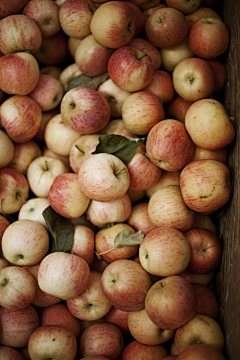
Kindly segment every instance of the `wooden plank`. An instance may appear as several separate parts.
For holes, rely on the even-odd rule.
[[[223,243],[224,250],[222,263],[216,279],[215,287],[220,303],[220,316],[219,320],[224,332],[226,341],[225,348],[225,355],[228,360],[235,360],[240,359],[240,345],[239,341],[240,337],[240,150],[239,128],[240,120],[240,2],[237,0],[224,0],[222,8],[222,17],[224,22],[229,30],[231,39],[226,64],[226,84],[223,96],[223,102],[230,116],[234,118],[234,123],[236,131],[236,136],[234,141],[229,147],[229,166],[232,176],[232,181],[233,189],[230,201],[219,218],[219,236]]]

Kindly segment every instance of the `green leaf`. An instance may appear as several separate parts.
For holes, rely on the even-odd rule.
[[[108,73],[104,73],[104,74],[95,77],[91,77],[84,74],[79,75],[71,80],[68,85],[68,87],[67,91],[68,91],[74,88],[81,87],[87,87],[97,90],[98,86],[102,83],[106,81],[109,77]]]
[[[121,247],[132,245],[132,246],[136,245],[140,245],[144,237],[144,234],[142,230],[140,230],[133,234],[129,230],[125,230],[121,232],[115,237],[114,244],[114,248],[123,248]]]
[[[123,163],[127,166],[139,146],[145,143],[145,138],[134,138],[126,137],[121,135],[113,134],[104,134],[106,135],[101,135],[99,138],[99,142],[95,150],[92,154],[102,153],[106,153],[114,155],[124,162]]]
[[[52,242],[50,247],[50,251],[53,252],[69,252],[71,248],[73,242],[74,230],[74,224],[68,221],[63,217],[57,213],[49,206],[42,213],[50,232],[52,236]]]

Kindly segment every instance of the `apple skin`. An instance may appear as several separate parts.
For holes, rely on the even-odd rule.
[[[36,134],[33,139],[34,140],[38,142],[43,142],[44,140],[44,133],[46,125],[51,118],[59,113],[59,109],[58,107],[52,110],[47,112],[43,112],[42,114],[42,118],[39,129],[38,130]]]
[[[40,48],[42,41],[42,35],[40,30],[37,24],[33,20],[26,16],[22,14],[18,14],[14,15],[11,15],[5,18],[0,21],[0,50],[4,55],[16,52],[24,51],[28,51],[33,54]]]
[[[2,251],[5,259],[13,265],[21,266],[26,265],[33,265],[41,261],[46,254],[49,248],[49,236],[47,230],[39,223],[33,220],[24,219],[20,220],[17,220],[10,224],[5,231],[2,238]]]
[[[159,48],[163,48],[176,45],[182,43],[186,39],[189,30],[187,22],[184,15],[179,11],[173,8],[166,7],[155,10],[148,18],[145,25],[145,29],[146,35],[149,41],[155,46]]]
[[[89,265],[93,263],[94,257],[94,244],[95,234],[93,230],[87,226],[85,225],[75,225],[74,230],[73,242],[70,251],[70,253],[74,254],[83,258]]]
[[[134,339],[139,342],[146,345],[158,345],[164,343],[173,337],[175,333],[175,330],[169,330],[161,329],[152,322],[147,314],[145,307],[141,309],[133,312],[129,312],[128,317],[128,324],[129,330]]]
[[[61,72],[58,78],[58,79],[62,85],[65,93],[68,91],[69,82],[74,78],[82,74],[82,71],[81,71],[76,63],[71,63],[71,64],[66,66]]]
[[[188,266],[186,270],[193,273],[204,274],[209,273],[213,271],[220,265],[223,251],[221,242],[218,236],[210,231],[211,230],[196,228],[192,228],[184,233],[184,235],[187,239],[189,243],[191,252],[190,260]]]
[[[110,77],[114,84],[125,91],[134,92],[141,90],[149,84],[152,79],[154,71],[154,67],[150,56],[146,54],[146,52],[130,46],[123,46],[114,51],[114,52],[111,56],[108,63],[108,72]]]
[[[126,346],[123,351],[121,355],[120,360],[154,360],[158,359],[161,360],[167,355],[167,351],[163,345],[146,345],[133,340],[128,344]]]
[[[10,222],[5,216],[1,215],[0,215],[0,253],[2,252],[1,241],[2,243],[2,238],[3,234],[6,229],[10,224]]]
[[[125,259],[121,259],[113,262],[106,267],[102,274],[101,281],[101,286],[104,294],[109,301],[117,308],[124,311],[135,311],[141,309],[144,305],[146,295],[148,291],[152,284],[152,282],[149,274],[144,270],[140,264],[132,260]]]
[[[196,294],[192,285],[189,281],[178,275],[174,275],[162,279],[154,283],[148,291],[145,301],[145,308],[148,315],[154,324],[163,329],[174,330],[187,323],[193,318],[196,313],[197,303]]]
[[[213,9],[209,7],[204,7],[201,3],[201,6],[197,9],[190,13],[185,15],[185,17],[189,26],[189,28],[191,28],[193,24],[202,18],[214,18],[222,20],[218,13]]]
[[[170,102],[174,97],[175,93],[171,76],[168,72],[161,70],[155,70],[151,81],[144,89],[144,90],[156,95],[161,102],[164,105]]]
[[[138,91],[131,94],[124,100],[122,108],[122,118],[125,128],[131,133],[137,135],[147,135],[152,127],[164,119],[164,111],[162,103],[157,96],[149,91],[145,91],[141,90],[143,91]]]
[[[118,327],[124,336],[128,336],[129,337],[131,335],[128,327],[128,315],[129,313],[130,312],[121,310],[113,306],[112,306],[108,313],[104,316],[105,322],[112,324]]]
[[[101,44],[109,48],[113,49],[117,49],[124,46],[129,44],[133,38],[136,30],[136,22],[137,24],[136,14],[132,7],[130,7],[126,2],[112,1],[103,4],[97,9],[93,15],[90,25],[91,32],[96,40]]]
[[[206,159],[211,160],[215,160],[223,163],[227,165],[228,161],[228,151],[227,147],[224,147],[220,149],[215,150],[211,150],[203,149],[197,146],[195,146],[194,149],[192,156],[189,162],[197,160]]]
[[[68,43],[67,41],[68,46],[68,50],[73,60],[74,59],[76,48],[77,50],[78,44],[79,46],[82,40],[80,39],[75,38],[71,37],[68,37]]]
[[[177,359],[182,360],[199,360],[203,359],[214,360],[226,360],[226,359],[223,354],[219,351],[207,345],[203,344],[193,344],[195,345],[190,345],[188,348],[181,352],[177,358]]]
[[[40,322],[40,326],[56,325],[61,326],[62,326],[69,329],[74,334],[76,338],[80,335],[80,320],[75,317],[72,314],[64,303],[53,305],[52,305],[40,310],[39,315]]]
[[[174,343],[179,354],[191,345],[196,344],[204,344],[212,347],[217,350],[222,351],[224,347],[225,339],[222,329],[217,321],[210,317],[203,315],[199,314],[195,314],[195,316],[187,323],[177,329],[174,338]]]
[[[123,336],[119,328],[112,324],[108,323],[97,323],[88,327],[82,334],[80,340],[80,348],[82,356],[92,356],[92,357],[100,355],[115,360],[119,359],[123,349],[124,343]]]
[[[210,230],[213,233],[217,235],[218,234],[218,230],[216,225],[210,215],[203,214],[195,212],[194,215],[194,221],[192,227],[193,228],[202,228]]]
[[[185,119],[185,126],[195,145],[207,150],[216,150],[225,147],[232,142],[235,136],[235,129],[232,122],[229,117],[223,104],[217,100],[211,99],[202,99],[193,103],[189,108],[186,114]],[[207,125],[208,131],[203,130]]]
[[[101,259],[109,264],[117,260],[124,259],[129,259],[136,255],[138,251],[139,247],[138,245],[133,245],[125,246],[121,248],[114,248],[114,239],[120,232],[125,231],[129,231],[133,234],[136,232],[131,226],[125,223],[119,223],[107,228],[107,227],[100,230],[96,233],[95,238],[95,248],[98,254],[101,254]],[[104,254],[101,253],[107,252]],[[111,251],[107,251],[111,249]]]
[[[56,34],[61,28],[59,20],[59,8],[55,1],[54,2],[46,0],[39,1],[29,1],[25,6],[22,12],[23,15],[27,16],[33,20],[38,26],[42,34],[42,38],[47,38],[52,36]]]
[[[90,321],[98,320],[102,318],[111,310],[112,304],[107,300],[102,291],[100,284],[101,272],[95,271],[90,271],[90,276],[88,284],[84,291],[79,295],[66,301],[67,307],[68,309],[75,318],[83,320]]]
[[[192,102],[185,100],[179,96],[177,94],[174,99],[164,106],[165,114],[166,118],[172,118],[181,121],[184,125],[185,123],[185,118],[187,111],[192,104]]]
[[[6,167],[1,169],[0,170],[0,200],[1,204],[0,211],[1,214],[6,215],[17,213],[25,202],[29,197],[29,184],[25,176],[18,170],[12,169]]]
[[[39,65],[35,57],[31,54],[27,52],[15,52],[17,53],[4,55],[0,57],[0,87],[4,92],[8,94],[21,95],[26,95],[30,93],[34,89],[37,84],[39,79],[40,73]]]
[[[8,266],[0,271],[0,296],[1,294],[0,302],[1,306],[7,309],[14,311],[23,309],[30,305],[35,295],[36,291],[36,283],[31,274],[27,270],[17,266]]]
[[[74,360],[76,356],[77,352],[77,343],[76,338],[72,331],[62,326],[54,325],[49,325],[47,326],[41,326],[36,329],[31,335],[28,342],[28,349],[29,355],[31,359],[42,359],[47,357],[64,360]]]
[[[201,284],[194,283],[191,285],[193,285],[195,292],[197,296],[197,309],[196,313],[211,317],[216,320],[217,320],[219,312],[219,304],[213,290],[208,286]]]
[[[0,351],[0,356],[2,359],[9,360],[24,360],[23,356],[16,350],[14,348],[6,346],[1,346]]]
[[[55,252],[47,255],[41,262],[38,271],[38,283],[41,290],[49,294],[60,298],[66,300],[74,297],[79,295],[86,287],[88,283],[90,275],[90,269],[88,263],[82,258],[76,255],[71,254],[62,252]]]
[[[103,153],[98,153],[100,154],[95,154],[87,159],[85,161],[80,168],[78,175],[78,179],[82,191],[86,196],[92,200],[99,201],[111,201],[116,200],[122,197],[127,191],[129,187],[130,181],[130,177],[128,172],[127,167],[120,159],[115,156],[111,154]]]
[[[170,172],[171,171],[162,170],[162,173],[160,178],[158,182],[154,185],[153,186],[146,189],[146,194],[148,198],[149,198],[159,189],[164,186],[171,185],[180,185],[180,171],[176,171]]]
[[[94,13],[97,9],[93,1],[89,0],[78,1],[74,0],[69,0],[64,2],[62,6],[60,7],[59,12],[59,20],[62,28],[64,32],[67,36],[79,39],[83,39],[91,33],[90,26],[91,21]]]
[[[150,197],[148,207],[148,214],[151,221],[156,227],[165,226],[171,227],[183,232],[189,230],[193,224],[194,218],[194,214],[186,205],[184,201],[181,193],[180,186],[176,185],[166,185],[157,190],[154,194]]]
[[[12,0],[10,1],[6,0],[2,0],[0,6],[0,19],[2,19],[10,15],[15,14],[16,14],[22,10],[28,0]]]
[[[69,125],[71,127],[76,131],[83,135],[89,134],[96,133],[103,129],[109,121],[111,116],[111,111],[108,103],[106,99],[97,91],[93,89],[86,87],[77,87],[79,88],[74,88],[66,93],[63,97],[61,103],[60,110],[64,123]]]
[[[197,0],[189,2],[187,0],[187,2],[180,0],[167,0],[165,1],[167,6],[170,7],[174,8],[178,10],[184,14],[186,14],[190,13],[195,10],[200,6],[201,0]]]
[[[166,277],[179,274],[186,269],[190,260],[190,246],[185,236],[178,230],[170,227],[160,226],[146,234],[139,247],[139,259],[142,266],[148,273],[158,276]]]
[[[13,158],[14,154],[15,145],[7,133],[2,130],[0,130],[0,168],[3,168],[10,164]]]
[[[14,95],[9,98],[2,103],[0,110],[0,120],[1,124],[5,129],[12,140],[17,143],[24,143],[33,139],[33,138],[37,133],[40,127],[42,119],[42,112],[40,107],[37,102],[28,96]]]
[[[206,60],[199,58],[195,57],[191,57],[180,61],[175,67],[172,74],[173,85],[175,90],[177,94],[185,100],[192,102],[205,98],[209,97],[213,93],[215,86],[214,74],[211,67]]]
[[[148,40],[141,37],[134,37],[132,41],[130,42],[129,46],[131,46],[135,48],[137,48],[146,52],[150,57],[151,58],[154,69],[154,70],[158,70],[160,67],[162,63],[162,60],[160,50],[156,47],[149,41]]]
[[[141,36],[143,32],[144,32],[146,19],[144,15],[142,10],[135,4],[131,1],[128,1],[124,0],[124,2],[134,10],[136,17],[136,29],[134,33],[134,38],[138,37],[136,36]],[[106,0],[105,2],[107,2]]]
[[[158,9],[166,7],[168,7],[164,4],[157,4],[159,5],[155,5],[145,10],[143,10],[143,13],[146,19],[147,21],[147,19],[152,13]]]
[[[134,205],[133,205],[131,213],[127,220],[127,223],[131,226],[137,231],[142,230],[144,234],[145,235],[146,235],[152,230],[156,228],[156,227],[151,221],[148,214],[148,202],[141,202]]]
[[[186,165],[180,175],[180,186],[183,198],[187,206],[193,211],[208,214],[210,214],[216,211],[226,204],[230,198],[232,190],[231,183],[231,177],[229,169],[226,165],[218,161],[212,160],[196,160]]]
[[[188,38],[189,46],[194,55],[206,59],[214,59],[224,54],[228,48],[230,40],[229,32],[226,26],[222,20],[214,18],[202,18],[195,22],[192,26],[190,30]]]
[[[0,321],[2,325],[1,328],[0,339],[1,345],[5,346],[9,346],[17,349],[26,346],[30,337],[33,331],[39,327],[39,319],[38,314],[36,310],[32,305],[28,305],[26,308],[19,310],[14,311],[0,307]]]
[[[215,83],[215,87],[213,91],[213,93],[214,95],[219,93],[223,89],[226,82],[226,77],[225,66],[222,62],[217,59],[207,59],[208,64],[211,66],[214,75]]]
[[[200,284],[208,286],[212,286],[210,285],[212,284],[215,274],[216,273],[212,272],[204,274],[194,274],[189,272],[185,270],[185,271],[180,274],[179,275],[183,277],[187,280],[193,284],[194,283]]]
[[[147,154],[151,161],[159,167],[164,170],[171,171],[179,171],[187,164],[191,157],[193,151],[194,145],[188,133],[184,124],[179,121],[172,119],[166,119],[161,121],[152,127],[148,134],[146,142],[146,148]]]

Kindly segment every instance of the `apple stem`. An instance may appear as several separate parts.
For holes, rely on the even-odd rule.
[[[233,122],[235,119],[234,117],[229,117],[229,120]]]
[[[146,56],[148,55],[145,53],[139,58],[137,59],[140,61]]]
[[[125,170],[125,168],[122,168],[118,170],[115,174],[115,176],[119,174],[121,171]]]

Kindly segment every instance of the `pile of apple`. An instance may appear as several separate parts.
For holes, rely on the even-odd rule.
[[[218,97],[225,85],[224,57],[229,45],[229,32],[215,7],[220,2],[215,0],[133,0],[125,1],[89,0],[0,0],[0,308],[0,358],[6,360],[77,360],[81,359],[110,360],[224,360],[224,333],[218,321],[219,305],[213,287],[214,277],[221,263],[223,248],[214,219],[229,201],[232,191],[227,148],[236,135],[233,122]]]

